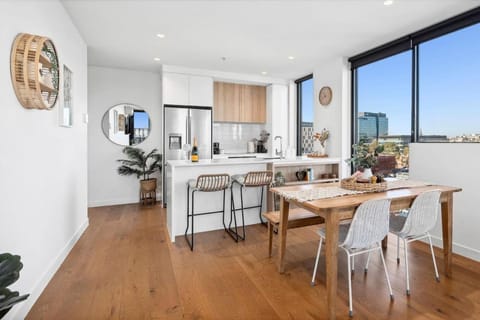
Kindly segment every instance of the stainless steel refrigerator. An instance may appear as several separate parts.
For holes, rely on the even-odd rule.
[[[163,116],[164,130],[163,135],[164,139],[163,150],[163,160],[164,164],[163,177],[163,201],[166,203],[167,190],[165,172],[166,174],[165,165],[168,160],[181,160],[185,159],[185,153],[183,149],[185,143],[193,147],[193,138],[197,139],[199,159],[212,159],[212,107],[183,106],[179,105],[164,105],[164,112]]]

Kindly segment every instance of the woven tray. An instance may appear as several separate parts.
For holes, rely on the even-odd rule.
[[[360,183],[350,179],[342,179],[341,182],[341,188],[343,188],[349,190],[361,191],[370,192],[382,192],[386,190],[387,188],[387,182],[375,183]]]
[[[310,153],[312,154],[307,154],[307,157],[312,158],[326,158],[329,156],[326,154],[321,155],[323,154]]]

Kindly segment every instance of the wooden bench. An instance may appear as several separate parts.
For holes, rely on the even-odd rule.
[[[295,208],[289,210],[288,223],[287,229],[302,227],[324,223],[324,219],[321,217],[313,213],[301,208]],[[262,213],[263,217],[267,220],[268,231],[269,237],[269,257],[273,256],[272,255],[272,244],[273,234],[274,230],[278,232],[278,228],[280,220],[280,211],[271,211],[269,212]]]

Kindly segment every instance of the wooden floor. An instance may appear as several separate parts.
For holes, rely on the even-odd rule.
[[[268,240],[266,228],[260,225],[247,227],[247,240],[238,244],[222,231],[203,233],[196,236],[195,252],[190,251],[182,236],[173,244],[169,241],[165,224],[165,211],[159,206],[124,205],[89,209],[90,225],[29,313],[28,319],[325,319],[325,261],[322,253],[316,287],[311,287],[310,282],[318,241],[314,226],[289,230],[286,259],[286,273],[282,275],[276,272],[275,259],[268,259]],[[363,272],[363,257],[356,258],[356,271],[353,281],[354,319],[480,319],[480,264],[454,255],[452,280],[443,276],[443,263],[440,252],[437,253],[441,282],[435,282],[433,267],[427,245],[414,243],[410,252],[411,296],[405,297],[404,261],[397,267],[394,238],[391,237],[386,257],[395,297],[394,302],[390,301],[379,257],[372,258],[367,277]],[[348,296],[346,259],[340,252],[339,265],[339,282],[337,315],[339,319],[348,319]]]

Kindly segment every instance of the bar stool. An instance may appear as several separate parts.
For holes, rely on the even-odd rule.
[[[194,243],[194,217],[199,215],[203,215],[219,213],[223,213],[223,220],[224,222],[225,202],[225,196],[226,190],[230,184],[230,176],[227,174],[210,174],[206,175],[200,175],[196,180],[192,179],[187,182],[187,227],[185,233],[185,238],[192,252],[193,251]],[[196,213],[194,212],[195,196],[195,192],[217,192],[219,191],[223,191],[223,210],[204,212]],[[188,236],[189,222],[189,218],[191,218],[191,242],[189,241]],[[191,212],[190,211],[190,195],[192,199]],[[224,226],[226,224],[223,222]]]
[[[259,208],[259,219],[262,224],[266,224],[262,218],[263,195],[265,187],[271,184],[273,175],[272,171],[252,171],[244,175],[236,175],[232,176],[231,197],[231,209],[230,222],[228,228],[224,227],[227,232],[237,243],[239,239],[245,240],[245,233],[244,210],[250,209]],[[260,204],[248,207],[244,207],[243,194],[245,188],[261,188]],[[236,208],[235,205],[233,193],[233,188],[236,183],[240,189],[240,208]],[[236,216],[236,212],[241,210],[242,216],[242,237],[238,232],[238,226]],[[235,230],[232,229],[232,221],[234,224]]]

